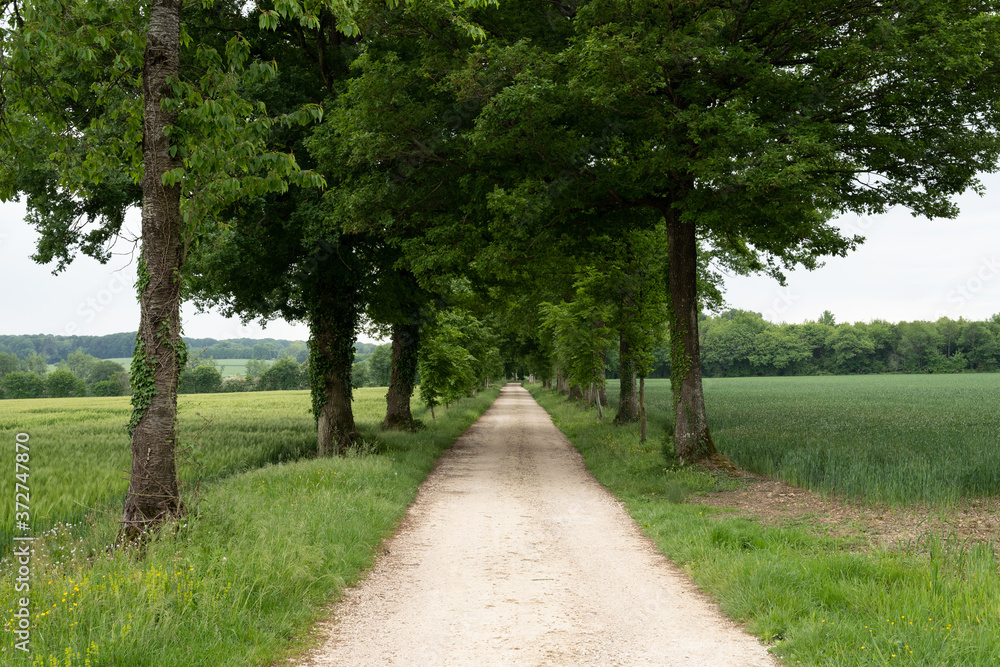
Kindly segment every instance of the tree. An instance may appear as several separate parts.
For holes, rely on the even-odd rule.
[[[294,360],[286,357],[278,360],[265,371],[260,377],[259,388],[266,391],[271,390],[292,390],[301,388],[303,385],[300,367]]]
[[[383,387],[388,387],[390,383],[390,378],[392,367],[392,345],[379,345],[367,360],[368,368],[368,379],[370,386]]]
[[[96,396],[104,397],[111,396],[120,396],[125,394],[126,390],[118,380],[105,380],[93,383],[90,387],[91,395]]]
[[[48,362],[44,355],[37,353],[31,353],[21,363],[21,369],[26,372],[34,373],[44,378],[48,371]]]
[[[357,388],[364,387],[369,385],[368,372],[368,366],[367,361],[355,362],[352,367],[352,387]]]
[[[68,370],[78,377],[93,382],[90,379],[92,369],[100,360],[93,356],[84,352],[83,349],[78,347],[75,351],[71,353],[62,361],[57,364],[57,368],[62,368]],[[125,369],[119,366],[123,370]]]
[[[10,373],[19,371],[21,365],[19,359],[12,354],[4,352],[0,352],[0,379]]]
[[[259,379],[267,370],[270,366],[270,363],[262,359],[256,359],[252,358],[247,360],[245,367],[247,379]]]
[[[21,371],[6,374],[1,381],[5,397],[14,399],[25,398],[42,398],[45,394],[45,382],[42,377],[34,373]]]
[[[3,32],[5,54],[3,126],[14,140],[5,143],[0,196],[6,199],[28,192],[29,216],[42,233],[36,260],[59,260],[57,271],[66,266],[76,248],[106,261],[105,242],[120,230],[124,209],[141,199],[143,244],[138,265],[140,319],[132,368],[133,414],[129,424],[133,461],[122,521],[122,538],[134,539],[181,510],[174,454],[177,380],[186,355],[180,335],[179,307],[184,258],[200,227],[219,208],[239,198],[287,188],[288,180],[318,186],[318,176],[300,173],[292,156],[262,149],[275,120],[241,94],[274,74],[273,65],[248,59],[248,44],[238,33],[226,42],[219,29],[202,32],[209,42],[191,40],[191,30],[220,15],[241,16],[241,7],[217,5],[209,13],[194,5],[186,14],[185,57],[197,79],[181,76],[182,28],[180,0],[151,0],[147,10],[131,2],[65,5],[57,0],[36,0],[22,5],[11,27]],[[99,225],[88,233],[81,232],[80,219]],[[309,110],[293,120],[308,120],[316,115]]]
[[[454,310],[446,310],[438,313],[433,325],[426,330],[420,346],[419,371],[421,379],[420,390],[421,397],[431,410],[433,418],[435,406],[450,403],[471,393],[476,384],[475,365],[477,361],[467,349],[468,335],[465,329],[473,318],[467,313]]]
[[[124,390],[128,388],[128,371],[120,364],[111,360],[96,360],[90,367],[88,374],[85,378],[90,384],[106,381],[115,381],[121,384]]]
[[[867,333],[848,324],[843,324],[837,327],[829,340],[828,345],[835,353],[834,362],[836,371],[840,373],[855,373],[864,372],[869,361],[875,350],[875,343]]]
[[[221,391],[222,385],[222,376],[219,370],[211,366],[201,365],[193,369],[189,370],[184,370],[181,374],[178,389],[179,393],[213,393]]]
[[[539,307],[543,315],[543,326],[551,332],[553,345],[558,366],[565,374],[571,386],[588,387],[595,385],[600,388],[604,383],[604,365],[605,351],[614,334],[606,324],[611,318],[612,311],[611,304],[605,300],[599,287],[602,281],[597,273],[587,267],[580,271],[582,276],[575,284],[576,290],[572,301],[556,304],[542,303]],[[599,417],[603,416],[601,401],[596,401]]]
[[[271,360],[276,359],[278,355],[278,351],[275,345],[269,342],[262,342],[254,345],[251,352],[251,359],[258,360]]]
[[[45,382],[46,391],[49,397],[56,398],[79,397],[87,395],[87,391],[86,382],[68,370],[64,369],[58,369],[47,376]]]
[[[781,268],[799,263],[815,268],[818,257],[844,254],[862,239],[844,237],[829,222],[839,212],[874,213],[899,204],[925,216],[954,216],[951,196],[975,184],[975,173],[995,169],[998,155],[998,42],[993,38],[1000,18],[993,4],[936,1],[896,3],[860,0],[835,9],[819,0],[794,5],[656,2],[636,6],[622,0],[594,0],[578,10],[572,20],[578,37],[556,58],[524,45],[470,59],[464,78],[468,95],[489,96],[472,137],[484,164],[507,164],[518,154],[520,178],[491,192],[490,207],[508,219],[535,220],[551,228],[561,219],[581,227],[589,212],[596,227],[608,208],[648,207],[661,213],[666,224],[671,314],[669,318],[675,407],[675,439],[682,461],[704,460],[714,455],[701,386],[698,338],[698,237],[705,239],[744,270],[765,270],[779,276]]]

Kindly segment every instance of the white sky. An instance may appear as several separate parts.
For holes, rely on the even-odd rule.
[[[840,322],[884,320],[934,320],[944,315],[952,318],[985,319],[1000,311],[1000,204],[1000,175],[983,175],[987,191],[982,198],[970,192],[959,199],[962,212],[957,220],[926,221],[900,209],[872,218],[844,217],[840,225],[867,237],[866,243],[848,257],[829,259],[826,266],[813,272],[799,270],[788,274],[787,288],[766,277],[733,277],[726,280],[726,300],[730,306],[760,312],[771,321],[801,322],[819,317],[823,310],[831,310]],[[30,260],[37,234],[24,220],[23,204],[0,204],[0,334],[71,334],[97,335],[136,330],[139,314],[134,294],[135,266],[131,243],[120,241],[115,248],[116,254],[106,266],[82,256],[59,276],[52,276],[51,267],[38,265]],[[266,328],[213,314],[198,314],[189,306],[183,309],[184,333],[188,337],[308,339],[306,325],[273,321]],[[134,212],[128,227],[138,229],[138,214]]]
[[[787,287],[780,287],[775,280],[760,276],[728,278],[725,297],[730,306],[761,313],[770,321],[796,323],[817,319],[825,309],[833,312],[838,322],[935,320],[944,315],[953,319],[983,320],[1000,311],[1000,174],[985,174],[980,177],[987,191],[982,197],[971,191],[956,199],[962,212],[956,219],[929,220],[912,216],[906,209],[895,209],[884,215],[864,218],[852,215],[838,220],[841,228],[866,237],[866,242],[846,257],[826,259],[826,265],[812,272],[800,270],[787,274]]]

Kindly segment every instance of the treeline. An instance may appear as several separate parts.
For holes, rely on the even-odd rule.
[[[34,354],[42,355],[48,364],[57,364],[77,350],[100,359],[127,358],[133,357],[136,335],[133,331],[100,336],[56,335],[43,334],[33,335],[0,335],[0,353],[8,353],[24,361]],[[198,354],[216,359],[258,359],[273,360],[286,356],[291,356],[301,363],[308,358],[308,347],[305,342],[269,338],[261,339],[244,338],[221,340],[210,338],[183,338],[189,354]],[[365,349],[373,344],[358,343],[359,349]]]
[[[764,320],[760,314],[741,310],[730,310],[714,317],[701,316],[700,327],[702,369],[705,376],[722,377],[826,374],[915,373],[938,373],[972,371],[995,371],[1000,369],[1000,313],[985,321],[952,320],[946,316],[934,321],[889,322],[879,319],[868,323],[837,323],[833,314],[826,310],[819,319],[801,324],[774,324]]]
[[[78,348],[56,363],[53,370],[44,354],[32,351],[22,359],[9,352],[0,351],[0,398],[55,398],[129,395],[132,391],[129,370],[111,359],[101,359]],[[275,360],[271,351],[276,348],[275,341],[267,339],[264,344],[267,356],[248,358],[244,375],[223,378],[220,364],[209,353],[218,341],[191,354],[180,374],[178,393],[202,393],[310,389],[308,348],[304,343],[284,341],[283,356]],[[355,386],[388,386],[391,361],[391,346],[360,342],[355,344],[360,362],[355,364]],[[193,342],[213,341],[213,339],[192,339]],[[306,349],[303,356],[300,346]]]
[[[128,371],[118,362],[99,359],[80,350],[76,350],[59,362],[51,372],[44,356],[39,353],[33,353],[23,360],[7,352],[0,352],[0,398],[61,398],[91,396],[118,396],[132,393]]]

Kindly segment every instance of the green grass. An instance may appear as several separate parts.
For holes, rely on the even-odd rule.
[[[1000,421],[1000,374],[967,374],[959,375],[900,375],[706,379],[705,392],[710,426],[718,448],[742,468],[811,489],[872,502],[896,504],[919,502],[951,504],[963,498],[1000,494],[1000,447],[996,446]],[[647,381],[647,398],[653,433],[657,437],[672,429],[669,380]],[[609,399],[617,400],[617,381],[609,381]]]
[[[182,400],[182,433],[193,434],[204,414],[215,419],[200,437],[216,478],[203,486],[193,513],[148,547],[144,558],[103,549],[115,536],[120,509],[117,504],[100,507],[72,526],[57,525],[35,542],[30,593],[33,625],[31,656],[15,655],[9,621],[15,606],[14,569],[9,558],[0,565],[0,601],[8,620],[0,650],[0,664],[152,666],[270,665],[302,647],[308,629],[328,603],[370,563],[382,539],[390,534],[439,454],[486,409],[499,392],[496,388],[441,411],[433,422],[423,408],[414,412],[429,427],[417,433],[385,433],[375,430],[384,412],[384,388],[357,391],[355,414],[365,441],[364,454],[280,463],[222,477],[222,471],[237,472],[255,465],[225,450],[240,446],[250,459],[267,452],[290,451],[315,438],[306,392],[286,392],[197,396]],[[25,429],[32,433],[32,504],[44,500],[41,483],[46,477],[69,481],[72,467],[102,467],[103,448],[94,456],[85,451],[69,466],[56,457],[34,458],[47,445],[42,423],[49,421],[54,433],[86,420],[86,413],[50,415],[31,410],[50,406],[24,400],[13,420],[21,424],[27,414],[35,418]],[[104,425],[93,429],[106,431],[115,420],[103,414]],[[71,499],[77,492],[70,482],[64,492]]]
[[[58,522],[77,523],[91,507],[120,504],[127,485],[131,454],[126,426],[131,410],[128,397],[40,399],[0,401],[0,438],[13,449],[15,434],[25,431],[30,437],[29,483],[34,532],[42,532]],[[309,412],[310,399],[307,391],[184,395],[179,398],[180,479],[188,484],[211,480],[266,464],[299,458],[315,449],[314,421]],[[9,547],[14,517],[14,478],[12,474],[0,476],[0,498],[7,499],[0,506],[0,557]],[[369,401],[378,402],[378,391],[360,391],[358,407],[370,412]]]
[[[618,497],[663,553],[689,573],[701,588],[716,598],[726,614],[766,641],[785,664],[832,667],[888,664],[967,667],[1000,663],[1000,562],[989,544],[961,542],[938,535],[926,535],[906,548],[854,552],[848,538],[836,538],[801,527],[766,526],[728,511],[697,504],[698,494],[734,484],[699,469],[668,469],[656,440],[640,446],[636,426],[614,427],[609,419],[598,423],[594,409],[585,411],[556,393],[531,387],[532,392],[583,455],[591,472]],[[711,410],[720,411],[719,386],[706,389]],[[841,413],[840,420],[854,419],[854,413]]]

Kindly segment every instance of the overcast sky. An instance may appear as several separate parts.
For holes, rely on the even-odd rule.
[[[830,259],[820,270],[790,272],[786,288],[767,277],[733,277],[726,280],[726,300],[731,307],[760,312],[770,321],[797,323],[818,318],[825,309],[833,312],[839,322],[871,321],[935,320],[940,317],[985,319],[1000,311],[1000,175],[984,175],[985,197],[970,192],[958,199],[963,213],[955,220],[924,220],[901,210],[871,218],[845,217],[838,222],[843,228],[867,237],[866,243],[848,257]],[[132,242],[118,241],[112,260],[106,266],[88,258],[78,258],[64,273],[53,277],[50,266],[40,266],[31,261],[37,234],[24,221],[23,204],[0,204],[0,334],[73,334],[97,335],[136,330],[139,313],[134,293],[135,259]],[[190,337],[308,339],[305,325],[274,321],[265,328],[212,314],[197,314],[192,307],[183,308],[184,334]],[[128,227],[138,229],[137,213],[133,215]]]

